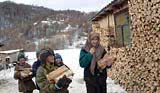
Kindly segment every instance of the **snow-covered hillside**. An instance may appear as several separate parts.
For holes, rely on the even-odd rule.
[[[83,70],[84,69],[80,68],[79,63],[79,55],[80,49],[67,49],[63,50],[58,50],[54,52],[59,53],[62,55],[64,63],[68,66],[73,70],[75,74],[74,73],[73,81],[70,86],[69,89],[70,93],[86,93],[85,86],[85,84],[83,80]],[[18,93],[17,80],[14,80],[13,77],[14,72],[14,68],[11,69],[3,71],[0,72],[0,93]],[[108,87],[107,85],[107,93],[126,93],[119,85],[115,85],[113,79],[112,81],[109,77],[106,82],[107,82]],[[29,60],[28,59],[28,63],[32,65],[33,63],[36,59],[35,52],[29,52],[25,54],[27,55]],[[38,90],[35,90],[34,93],[39,93]]]

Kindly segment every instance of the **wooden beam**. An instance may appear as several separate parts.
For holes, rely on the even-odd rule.
[[[114,14],[116,14],[124,10],[128,10],[128,4],[118,9],[115,9],[113,13]]]

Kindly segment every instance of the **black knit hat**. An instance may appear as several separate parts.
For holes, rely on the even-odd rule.
[[[45,63],[48,56],[53,55],[54,57],[54,51],[52,49],[48,48],[45,48],[41,50],[40,53],[40,60],[42,63],[43,65]]]

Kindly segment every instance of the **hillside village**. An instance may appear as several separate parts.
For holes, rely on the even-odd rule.
[[[72,34],[77,33],[81,33],[83,36],[83,32],[87,33],[87,32],[91,31],[91,23],[88,21],[90,17],[94,15],[96,13],[94,12],[87,13],[73,10],[54,10],[43,7],[34,6],[21,4],[17,4],[13,2],[10,1],[0,2],[0,42],[6,45],[2,48],[4,49],[12,49],[23,48],[28,51],[33,51],[37,46],[36,47],[36,42],[40,42],[38,47],[44,47],[44,40],[47,39],[52,39],[52,37],[56,37],[56,34],[67,34],[65,40],[70,40],[65,42],[68,42],[72,43],[73,40],[68,37],[72,35]],[[61,49],[65,48],[60,45],[56,46],[51,46],[53,45],[57,45],[56,41],[51,40],[54,42],[49,44],[52,44],[47,46],[53,47]],[[59,38],[63,44],[64,42],[63,38]],[[19,46],[14,45],[19,42]],[[28,46],[23,46],[26,45]]]

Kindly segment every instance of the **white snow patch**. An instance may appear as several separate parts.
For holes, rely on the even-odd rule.
[[[48,21],[41,21],[41,23],[47,24],[51,22]]]
[[[0,54],[9,54],[18,52],[24,49],[15,49],[17,50],[12,50],[0,51]]]
[[[32,25],[37,25],[37,22],[36,22]]]
[[[57,22],[58,21],[54,21],[53,19],[52,24],[53,24]]]
[[[59,21],[56,22],[60,25],[64,23],[60,21]]]

